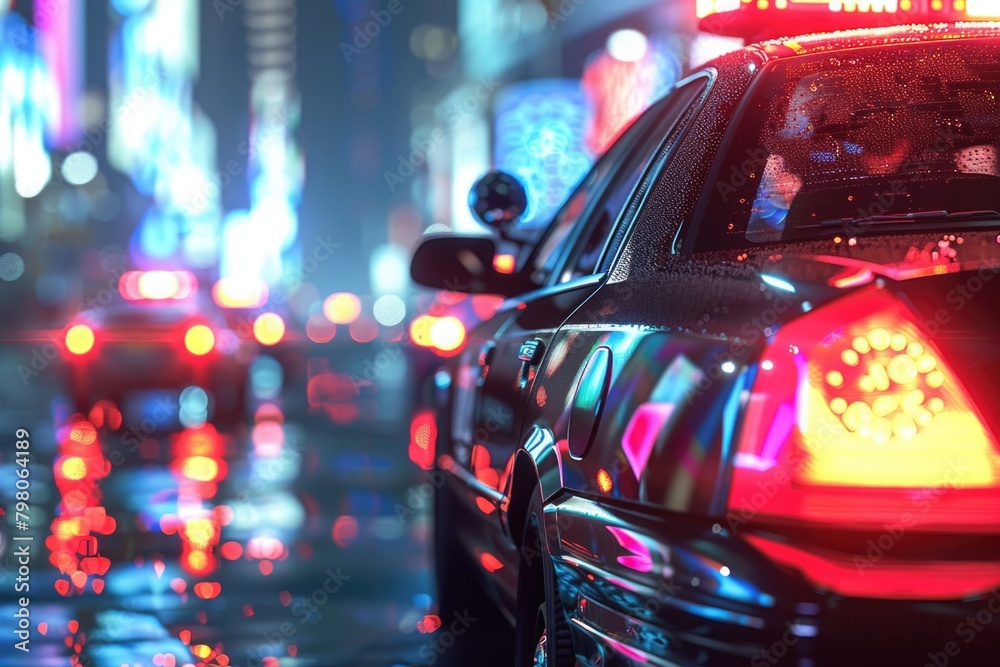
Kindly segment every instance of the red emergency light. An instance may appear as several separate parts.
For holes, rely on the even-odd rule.
[[[777,38],[800,33],[867,28],[879,28],[905,24],[1000,19],[1000,3],[995,0],[697,0],[696,10],[701,31],[720,35],[741,37],[753,41]]]

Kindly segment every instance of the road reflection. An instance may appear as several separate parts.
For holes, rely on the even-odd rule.
[[[430,443],[424,415],[412,434],[404,421],[395,429],[357,428],[332,419],[328,403],[311,408],[300,392],[286,387],[267,360],[261,363],[245,423],[225,430],[209,422],[204,396],[191,387],[172,400],[156,394],[131,397],[120,405],[102,400],[85,413],[72,412],[59,386],[34,386],[31,399],[0,393],[4,421],[15,418],[34,430],[35,514],[38,543],[31,582],[31,654],[2,648],[2,665],[31,665],[195,667],[329,665],[417,665],[419,650],[438,627],[428,569],[426,508],[400,515],[394,509],[420,481]],[[4,553],[6,566],[0,586],[0,615],[13,609],[11,557]],[[11,479],[9,458],[0,469],[0,479]]]

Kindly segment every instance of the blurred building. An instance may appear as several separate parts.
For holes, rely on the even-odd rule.
[[[610,144],[626,124],[682,76],[697,45],[693,3],[658,0],[629,0],[613,3],[592,3],[579,0],[460,0],[458,7],[456,34],[460,67],[450,86],[434,98],[432,91],[418,91],[415,108],[429,111],[414,117],[414,143],[434,147],[427,153],[426,186],[413,188],[428,228],[473,232],[482,230],[468,211],[467,196],[472,184],[491,166],[513,172],[526,183],[531,201],[523,225],[545,224],[596,157]],[[417,51],[418,55],[432,60],[434,53]],[[418,44],[428,39],[414,36]]]

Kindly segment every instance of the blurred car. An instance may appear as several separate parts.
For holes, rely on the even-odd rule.
[[[576,189],[541,237],[523,242],[512,273],[493,268],[499,245],[490,237],[429,237],[413,255],[412,276],[420,284],[508,297],[495,316],[472,330],[452,366],[435,449],[435,548],[442,620],[499,609],[515,630],[514,650],[477,639],[478,664],[555,665],[986,665],[1000,644],[1000,349],[997,345],[1000,240],[1000,27],[940,24],[814,36],[750,46],[716,60],[687,78],[631,125]],[[523,193],[511,177],[493,173],[472,192],[473,208],[509,242],[512,223],[523,210]]]
[[[150,271],[130,271],[122,276],[118,287],[124,300],[83,312],[66,327],[65,350],[71,396],[77,410],[86,411],[99,399],[110,399],[120,405],[133,393],[144,390],[174,390],[178,392],[189,386],[197,386],[212,394],[214,420],[224,423],[236,423],[244,418],[248,372],[256,347],[255,341],[242,338],[229,328],[225,316],[198,291],[195,277],[188,272]]]

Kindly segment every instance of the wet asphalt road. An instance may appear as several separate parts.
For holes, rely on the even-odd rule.
[[[150,413],[150,403],[126,410],[119,426],[111,415],[93,431],[72,418],[56,371],[41,374],[24,387],[13,371],[31,352],[8,345],[0,353],[0,367],[7,381],[0,383],[0,504],[4,509],[4,556],[0,579],[0,665],[14,667],[80,665],[98,667],[212,665],[295,667],[308,665],[366,667],[427,664],[462,664],[465,660],[439,650],[433,631],[434,583],[429,572],[430,509],[418,493],[423,473],[407,459],[407,425],[393,430],[334,426],[325,415],[309,414],[301,386],[286,389],[272,401],[255,399],[252,408],[271,405],[256,417],[266,426],[254,429],[252,413],[242,425],[194,439],[174,418]],[[18,531],[13,516],[16,470],[12,447],[18,428],[29,430],[31,485],[29,528]],[[14,534],[31,537],[31,551],[29,593],[18,593]],[[14,649],[19,596],[30,595],[30,654]],[[64,479],[81,476],[66,459],[86,447],[87,476],[106,461],[99,478],[83,488]],[[53,521],[60,506],[59,518],[86,517],[86,528]],[[59,555],[84,532],[88,535],[75,554]]]

